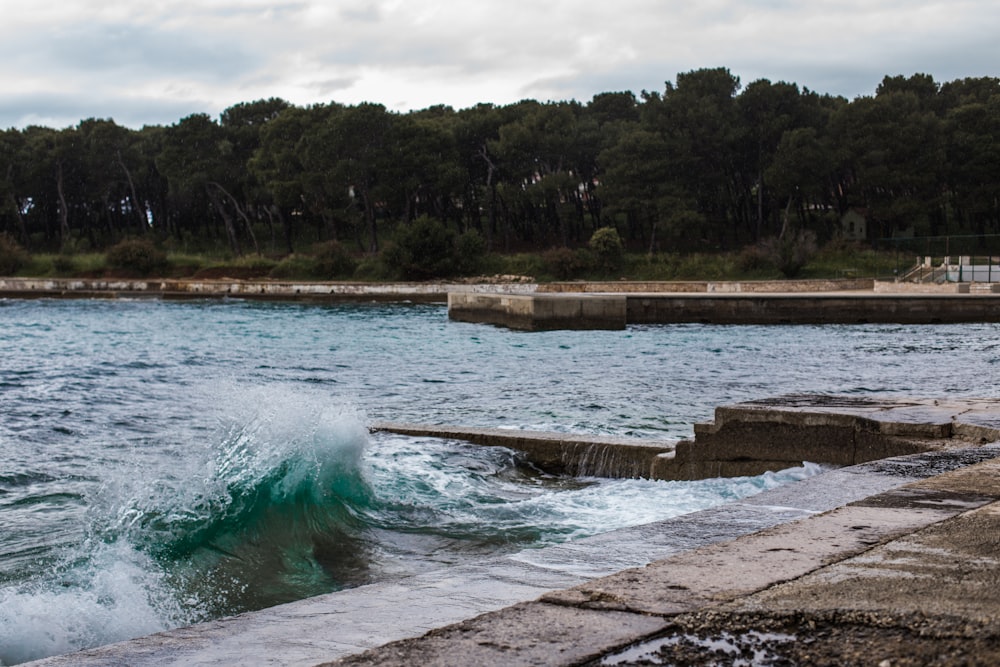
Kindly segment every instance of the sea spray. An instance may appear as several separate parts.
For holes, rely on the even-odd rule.
[[[12,587],[0,588],[0,665],[10,665],[160,631],[189,622],[195,610],[177,599],[166,580],[165,572],[150,558],[123,542],[111,544],[84,544],[66,556],[66,562],[56,570],[40,573],[36,578]]]
[[[363,559],[351,552],[363,547],[355,507],[365,505],[370,492],[358,466],[368,438],[362,419],[354,410],[331,405],[328,396],[280,385],[224,394],[226,409],[207,448],[194,449],[184,464],[176,466],[154,480],[142,479],[116,490],[105,514],[114,520],[98,528],[103,540],[124,538],[168,567],[187,598],[197,599],[214,615],[267,606],[334,589],[355,581],[344,576]]]
[[[371,492],[358,466],[369,437],[362,416],[352,409],[332,405],[326,395],[273,385],[265,389],[222,391],[216,426],[198,438],[128,443],[113,469],[105,471],[104,483],[89,497],[83,539],[64,549],[54,564],[16,586],[0,588],[0,664],[8,665],[135,637],[197,621],[298,599],[363,581],[367,576],[367,557],[355,506],[364,506]],[[146,447],[172,452],[170,457],[150,457]]]

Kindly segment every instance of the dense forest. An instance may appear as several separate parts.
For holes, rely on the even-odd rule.
[[[31,127],[0,131],[0,231],[31,252],[103,251],[127,237],[144,236],[166,249],[226,249],[233,254],[286,255],[334,239],[356,254],[376,253],[397,229],[426,218],[439,221],[456,235],[474,232],[490,251],[501,252],[581,246],[601,227],[613,227],[632,251],[731,250],[806,229],[821,242],[837,237],[844,214],[856,210],[866,218],[868,241],[897,236],[1000,235],[1000,78],[968,78],[940,84],[927,75],[885,77],[873,95],[849,100],[762,79],[744,86],[725,67],[681,73],[660,92],[607,92],[585,103],[523,101],[505,106],[483,104],[460,111],[444,106],[396,114],[377,104],[294,106],[278,98],[244,103],[226,109],[217,120],[197,113],[170,125],[128,129],[106,119],[87,119],[68,129]]]

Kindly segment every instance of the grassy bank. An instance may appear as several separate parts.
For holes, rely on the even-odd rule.
[[[79,254],[32,254],[12,275],[24,277],[121,277],[125,278],[158,277],[208,279],[219,278],[301,280],[336,280],[370,282],[400,280],[401,275],[377,259],[361,257],[355,259],[352,270],[330,270],[310,254],[299,254],[281,258],[254,256],[239,257],[167,253],[161,263],[152,270],[116,265],[109,262],[106,254],[83,253]],[[588,280],[617,279],[651,281],[690,280],[774,280],[786,277],[776,267],[765,264],[748,264],[739,253],[691,254],[625,254],[619,269],[614,271],[584,267],[568,269],[544,253],[520,253],[511,255],[489,254],[482,259],[475,275],[492,276],[500,275],[527,276],[539,282],[573,279]],[[867,249],[834,249],[821,252],[801,269],[795,277],[801,279],[857,277],[891,277],[897,267],[895,258],[888,254],[879,254]]]
[[[143,239],[128,239],[102,253],[29,253],[9,243],[0,249],[0,274],[25,277],[135,278],[148,277],[211,279],[215,278],[314,281],[331,280],[371,282],[436,280],[482,276],[523,276],[538,282],[569,280],[629,280],[652,281],[691,280],[773,280],[785,278],[822,279],[853,277],[887,278],[909,267],[893,252],[878,253],[863,245],[832,243],[814,252],[792,270],[752,247],[738,252],[698,253],[628,253],[619,244],[609,249],[596,245],[574,249],[562,248],[510,254],[488,253],[481,249],[450,246],[431,259],[427,259],[432,250],[416,248],[405,255],[391,246],[375,256],[353,253],[337,242],[320,243],[305,251],[283,256],[249,255],[238,257],[221,253],[168,252]]]

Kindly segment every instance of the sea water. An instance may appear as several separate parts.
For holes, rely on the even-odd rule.
[[[672,439],[685,437],[720,404],[797,392],[910,396],[997,396],[1000,325],[723,326],[689,325],[631,327],[624,331],[524,333],[448,321],[444,307],[433,305],[304,305],[224,301],[0,301],[0,664],[9,665],[353,586],[423,572],[478,558],[532,548],[702,509],[814,474],[816,465],[750,478],[679,483],[566,478],[542,474],[510,450],[367,431],[374,419]]]

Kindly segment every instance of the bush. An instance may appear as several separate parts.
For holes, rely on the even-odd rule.
[[[315,262],[315,271],[318,278],[327,279],[349,277],[353,275],[357,267],[357,263],[344,246],[337,241],[331,240],[314,247],[313,254]]]
[[[542,259],[547,273],[558,280],[569,280],[577,277],[591,268],[592,260],[585,251],[577,251],[564,247],[556,247],[543,253]]]
[[[621,270],[624,260],[624,245],[616,229],[612,227],[602,227],[594,232],[589,241],[588,245],[595,255],[595,260],[598,268],[608,273]]]
[[[132,238],[121,241],[106,252],[106,260],[108,267],[114,270],[141,276],[145,276],[165,268],[167,263],[165,254],[155,247],[152,242],[145,239]]]
[[[313,257],[295,254],[286,257],[270,270],[269,276],[273,278],[285,280],[294,279],[308,279],[313,278],[319,273],[316,261]]]
[[[52,264],[54,271],[61,275],[72,275],[77,269],[72,256],[64,254],[60,254],[53,257]]]
[[[441,221],[427,216],[422,216],[411,223],[399,225],[394,232],[389,243],[382,254],[382,260],[389,271],[403,278],[421,280],[451,276],[458,271],[455,246],[456,234]]]
[[[486,255],[486,243],[482,236],[475,230],[469,230],[457,236],[454,246],[457,272],[461,275],[473,275],[481,271]]]
[[[740,252],[737,258],[737,266],[742,273],[752,273],[762,271],[771,267],[772,265],[761,245],[750,245],[743,248]]]
[[[0,233],[0,275],[12,275],[16,273],[27,264],[29,258],[28,254],[12,237],[5,233]]]
[[[792,278],[798,275],[802,268],[815,256],[817,251],[816,236],[813,232],[806,230],[798,230],[781,237],[773,237],[763,240],[760,245],[762,254],[787,278]]]

